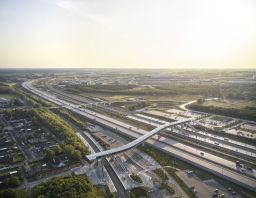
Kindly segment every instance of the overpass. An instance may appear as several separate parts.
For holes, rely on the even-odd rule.
[[[205,156],[203,158],[197,154],[197,149],[180,143],[175,146],[170,145],[175,141],[168,138],[164,138],[158,139],[157,137],[151,136],[152,137],[147,139],[147,142],[157,148],[182,160],[195,166],[206,171],[237,184],[245,188],[256,192],[256,182],[255,178],[249,176],[241,173],[237,171],[236,167],[233,167],[234,162],[211,154],[209,153]],[[127,124],[103,115],[94,112],[89,110],[81,109],[77,108],[78,106],[62,100],[57,98],[54,96],[43,91],[37,89],[32,86],[32,81],[29,81],[22,83],[22,86],[29,91],[55,104],[60,106],[71,110],[82,115],[95,122],[99,123],[104,126],[114,129],[119,129],[124,134],[130,134],[127,136],[140,138],[146,133],[151,133],[140,129],[136,130],[136,127]],[[120,151],[123,152],[124,150]]]
[[[191,121],[191,119],[184,119],[186,120],[182,120],[170,123],[167,123],[156,128],[140,137],[129,143],[125,145],[115,148],[108,150],[103,151],[96,153],[91,154],[86,156],[86,158],[90,161],[94,160],[98,158],[104,157],[112,155],[126,151],[132,148],[137,146],[156,134],[169,127],[171,127],[186,123]]]

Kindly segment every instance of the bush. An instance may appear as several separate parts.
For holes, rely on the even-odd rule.
[[[141,149],[156,160],[160,165],[164,166],[168,166],[172,164],[174,162],[171,156],[166,157],[166,154],[163,152],[159,150],[153,148],[151,147],[145,146],[141,148]],[[194,198],[196,198],[197,197],[185,183],[178,177],[176,173],[176,169],[170,167],[166,167],[165,169],[169,175],[171,175],[173,178],[181,187],[186,193],[189,197]],[[164,178],[168,176],[163,176],[162,173],[159,172],[158,170],[156,174],[162,175],[162,176],[160,176]],[[161,169],[160,170],[166,175]],[[154,171],[155,173],[155,170]]]
[[[168,180],[168,176],[166,175],[162,169],[159,168],[152,171],[155,173],[164,181]]]
[[[150,197],[148,193],[149,189],[145,187],[139,187],[132,189],[130,192],[131,198],[148,198]]]
[[[51,105],[50,103],[40,98],[39,97],[21,90],[17,87],[16,89],[15,87],[14,93],[21,99],[25,101],[26,101],[27,104],[37,108],[40,107],[50,107]]]
[[[67,176],[65,177],[56,177],[44,183],[40,184],[32,189],[31,197],[34,198],[42,197],[49,198],[75,198],[82,197],[95,198],[99,198],[103,197],[103,195],[101,191],[100,191],[91,184],[85,176]]]
[[[0,192],[0,198],[27,198],[28,196],[26,191],[17,189],[13,189],[7,188],[9,189],[5,189],[1,191]]]
[[[256,117],[255,110],[253,109],[243,108],[245,109],[228,108],[212,106],[205,106],[195,103],[193,104],[188,105],[188,108],[196,111],[200,111],[208,113],[212,113],[221,115],[233,117],[242,119],[246,119],[254,121],[256,121]]]
[[[8,187],[14,188],[19,186],[21,182],[20,183],[20,179],[16,176],[12,176],[8,178],[5,180],[5,185]]]
[[[87,126],[87,123],[84,121],[82,121],[78,118],[76,118],[78,117],[72,114],[72,113],[65,110],[60,110],[59,113],[72,122],[80,128],[80,129],[85,130]]]
[[[57,155],[61,153],[62,151],[62,149],[60,145],[58,144],[54,147],[54,151]]]
[[[76,158],[79,156],[78,152],[73,153],[75,150],[79,151],[81,155],[85,155],[89,154],[89,150],[77,136],[75,130],[63,120],[59,117],[53,113],[46,109],[34,109],[32,112],[37,121],[44,125],[45,126],[57,137],[64,142],[63,146],[68,148],[63,149],[71,155],[74,154],[73,156]]]
[[[172,196],[175,192],[173,188],[173,186],[172,188],[169,184],[168,186],[168,183],[164,183],[166,182],[162,183],[161,184],[161,188],[163,188],[167,190]]]
[[[175,169],[168,167],[165,168],[165,169],[174,179],[186,193],[190,198],[195,198],[197,197],[191,190],[184,182],[182,179],[180,179],[176,173]]]
[[[26,109],[17,109],[15,110],[5,110],[4,113],[9,117],[14,114],[18,117],[27,118],[29,118],[35,122],[36,122],[43,126],[49,130],[53,136],[57,137],[61,142],[59,145],[57,145],[53,152],[57,151],[56,154],[60,154],[58,153],[62,151],[63,148],[66,152],[65,146],[72,147],[68,149],[68,154],[72,155],[75,159],[81,158],[79,157],[81,156],[79,155],[84,156],[90,153],[88,147],[84,145],[80,138],[76,135],[76,131],[66,122],[58,116],[47,109],[36,109],[30,110]],[[51,154],[49,153],[48,152],[49,155],[45,157],[49,157],[48,160],[53,157],[48,156]],[[75,150],[80,152],[74,152]]]
[[[144,108],[150,105],[150,103],[145,101],[141,102],[140,102],[136,104],[130,106],[127,108],[131,111],[134,111],[135,110]]]
[[[142,181],[140,177],[136,174],[133,173],[133,174],[129,176],[135,181],[139,183],[142,183]]]
[[[53,150],[49,149],[47,149],[45,157],[45,160],[48,162],[52,162],[52,161],[55,156],[55,152]]]

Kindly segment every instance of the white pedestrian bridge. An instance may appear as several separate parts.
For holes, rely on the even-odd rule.
[[[167,128],[172,127],[190,122],[193,120],[189,119],[184,119],[186,120],[182,120],[170,123],[167,123],[156,128],[140,137],[129,143],[125,145],[115,148],[108,150],[103,151],[96,153],[91,154],[86,156],[86,157],[89,161],[96,160],[96,159],[112,155],[126,151],[130,149],[139,145],[145,141],[149,138],[153,136],[158,133]]]

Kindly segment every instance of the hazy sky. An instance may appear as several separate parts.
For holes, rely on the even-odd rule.
[[[193,68],[227,68],[231,67],[256,68],[256,0],[0,0],[0,67],[122,67],[137,68],[141,67],[156,68],[180,68],[184,67]]]

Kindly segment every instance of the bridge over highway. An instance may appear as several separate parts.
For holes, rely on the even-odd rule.
[[[108,150],[103,151],[96,153],[91,154],[86,156],[87,159],[91,161],[100,158],[112,155],[126,151],[130,149],[139,145],[151,137],[158,133],[167,128],[172,127],[190,122],[192,120],[190,119],[184,119],[186,120],[182,120],[170,123],[167,123],[160,126],[147,133],[131,142],[125,145],[115,148]]]
[[[223,179],[228,180],[254,192],[256,192],[256,182],[255,178],[244,174],[238,171],[236,167],[234,167],[234,162],[208,153],[202,157],[198,155],[197,149],[180,143],[176,143],[175,146],[171,146],[175,141],[169,138],[162,137],[161,140],[153,135],[157,134],[160,127],[148,132],[125,123],[111,118],[111,117],[103,115],[87,109],[81,108],[74,104],[61,99],[57,98],[53,95],[33,87],[33,81],[22,82],[23,87],[34,94],[47,100],[59,106],[70,110],[81,115],[94,122],[108,128],[119,131],[121,133],[133,138],[138,138],[130,143],[121,147],[113,149],[104,152],[108,153],[103,153],[100,151],[93,156],[90,157],[91,160],[99,158],[102,156],[106,156],[111,155],[115,153],[122,152],[138,145],[144,142],[140,140],[145,137],[145,141],[156,148],[161,150],[197,167],[211,173],[223,178]],[[178,123],[183,125],[180,120],[179,122],[167,123],[162,123],[165,125],[162,125],[160,130],[164,130],[166,128],[172,128],[172,125],[176,125],[179,126]],[[114,179],[113,182],[115,186],[119,182]],[[114,171],[110,171],[110,173],[115,174]],[[149,136],[145,136],[144,134],[149,134]],[[115,178],[119,178],[116,175]],[[118,189],[119,187],[115,188]]]

